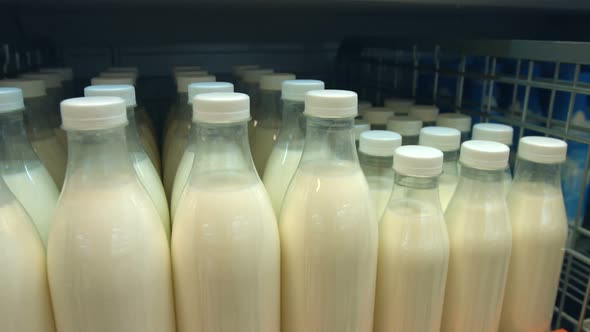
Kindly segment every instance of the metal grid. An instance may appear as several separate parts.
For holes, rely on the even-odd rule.
[[[590,318],[590,221],[585,218],[587,206],[584,196],[588,182],[588,173],[590,161],[590,127],[583,125],[575,116],[579,100],[590,95],[590,55],[590,43],[533,41],[429,41],[413,43],[402,41],[361,39],[345,41],[339,52],[336,63],[335,78],[338,85],[359,92],[360,98],[381,106],[386,96],[411,97],[422,103],[435,103],[442,111],[459,112],[471,115],[475,121],[504,123],[513,126],[518,137],[534,134],[561,138],[586,150],[584,155],[576,159],[583,167],[577,179],[580,183],[579,188],[567,193],[575,198],[569,223],[569,235],[553,320],[554,328],[565,328],[569,331],[590,331],[590,322],[584,327],[584,321]]]

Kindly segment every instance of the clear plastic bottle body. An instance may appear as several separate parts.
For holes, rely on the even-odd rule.
[[[507,201],[512,228],[513,244],[500,327],[500,332],[516,332],[547,331],[550,327],[567,237],[567,220],[560,180],[560,164],[549,164],[537,163],[518,157],[514,180]]]
[[[373,317],[377,255],[377,223],[370,199],[368,186],[360,168],[354,143],[353,119],[326,119],[307,117],[305,145],[302,157],[283,202],[279,226],[281,237],[281,272],[282,310],[281,323],[283,332],[304,331],[372,331]]]
[[[260,90],[259,97],[259,113],[257,117],[257,125],[254,133],[253,140],[251,145],[253,158],[256,169],[259,175],[263,177],[267,162],[272,151],[275,143],[279,135],[279,131],[281,128],[281,91]]]
[[[35,152],[50,174],[55,182],[58,188],[62,189],[65,174],[66,162],[67,158],[64,146],[60,144],[51,125],[49,105],[52,105],[46,97],[36,97],[34,98],[26,98],[25,103],[26,107],[24,117],[28,137]]]
[[[57,328],[61,332],[92,332],[175,331],[175,324],[170,254],[166,234],[154,205],[136,175],[128,150],[124,127],[91,131],[68,131],[69,158],[65,184],[57,206],[54,223],[50,235],[48,250],[48,274]]]
[[[242,85],[242,89],[237,91],[242,91],[249,96],[250,100],[250,105],[251,119],[248,124],[248,135],[251,151],[253,148],[253,142],[258,121],[260,117],[260,95],[259,84],[255,82],[246,82],[244,81]]]
[[[0,272],[0,311],[0,330],[4,332],[20,332],[25,331],[54,332],[55,328],[47,278],[45,248],[33,223],[29,216],[22,206],[11,193],[3,179],[0,179],[0,253]]]
[[[385,157],[373,156],[359,152],[359,159],[362,170],[368,183],[371,197],[375,209],[374,210],[378,221],[380,220],[390,199],[395,179],[395,173],[393,170],[393,157],[391,156]]]
[[[419,141],[419,137],[417,133],[416,135],[402,135],[402,145],[418,145]]]
[[[193,141],[195,154],[190,177],[181,196],[175,216],[172,238],[172,254],[175,282],[178,331],[214,331],[225,332],[242,331],[251,332],[280,330],[280,247],[277,223],[270,201],[254,168],[247,139],[247,121],[227,124],[196,123]]]
[[[148,155],[147,155],[144,147],[140,141],[139,135],[137,129],[135,114],[135,109],[132,107],[127,107],[127,116],[129,123],[126,127],[126,138],[130,156],[137,175],[144,188],[150,197],[154,205],[158,212],[168,238],[170,237],[170,219],[168,205],[163,186],[158,175],[157,171]]]
[[[170,199],[177,169],[186,148],[192,122],[192,106],[185,102],[185,103],[178,108],[176,117],[171,124],[168,131],[168,144],[165,146],[167,153],[164,157],[164,174],[163,181],[166,194],[168,199]],[[184,99],[185,101],[189,98],[184,93]]]
[[[8,187],[22,205],[32,220],[45,247],[46,246],[49,232],[53,220],[53,216],[59,195],[59,191],[50,174],[35,153],[26,135],[22,112],[13,112],[0,115],[0,155],[2,176]]]
[[[303,115],[304,103],[295,101],[283,100],[283,125],[280,131],[276,142],[266,165],[263,177],[263,182],[271,200],[277,219],[280,215],[280,212],[285,194],[299,164],[303,151],[306,121]]]
[[[458,166],[459,150],[455,151],[447,151],[443,152],[444,156],[443,168],[443,172],[439,179],[439,191],[442,209],[445,211],[451,199],[459,181],[459,164]]]
[[[375,318],[374,332],[404,331],[415,332],[438,332],[440,329],[449,257],[449,240],[442,210],[440,205],[437,177],[413,177],[396,174],[395,183],[390,201],[379,225],[379,259],[377,279]]]
[[[470,332],[474,331],[491,332],[498,331],[512,244],[512,233],[504,191],[504,174],[502,170],[481,170],[462,165],[461,177],[454,195],[446,211],[445,216],[450,242],[450,258],[441,332]]]

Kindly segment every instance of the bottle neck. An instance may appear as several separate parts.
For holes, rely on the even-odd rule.
[[[127,107],[127,112],[128,124],[125,128],[126,135],[128,148],[131,154],[145,154],[145,150],[141,144],[137,127],[135,115],[135,107]]]
[[[466,195],[468,201],[482,200],[488,202],[499,201],[503,202],[505,200],[504,177],[505,170],[482,170],[463,165],[461,168],[461,175],[455,193],[458,195]]]
[[[458,176],[458,167],[459,151],[457,150],[455,151],[451,151],[443,152],[443,174],[446,176]]]
[[[299,102],[284,100],[282,110],[282,125],[276,145],[286,144],[294,149],[303,149],[305,133],[306,120],[303,114],[304,108],[304,102]]]
[[[379,156],[374,156],[366,154],[362,152],[358,152],[358,156],[361,167],[369,166],[368,167],[384,169],[391,169],[393,166],[393,156],[385,156],[387,157]]]
[[[438,188],[438,177],[417,177],[404,175],[397,173],[395,175],[395,182],[391,200],[413,200],[431,204],[441,210],[442,210],[440,200]]]
[[[27,131],[31,139],[42,139],[54,135],[54,134],[51,128],[51,123],[48,111],[49,106],[48,97],[36,97],[34,98],[26,98],[25,101],[26,108],[24,114],[24,119]]]
[[[38,161],[38,158],[33,149],[27,136],[25,129],[22,111],[0,114],[0,133],[1,137],[0,142],[0,159],[4,164],[5,168],[16,163],[21,163],[27,161]]]
[[[255,118],[260,122],[260,125],[265,127],[272,128],[279,128],[281,125],[281,112],[280,114],[281,106],[281,95],[280,91],[260,90],[260,106],[258,109],[258,113]]]
[[[65,188],[73,186],[94,188],[114,183],[130,182],[135,180],[135,171],[129,157],[125,126],[121,126],[116,128],[91,131],[80,131],[72,130],[68,131],[68,161],[66,175]]]
[[[302,156],[301,163],[309,161],[324,161],[349,162],[359,166],[353,129],[354,123],[354,118],[334,119],[328,119],[312,117],[306,117],[306,130],[304,150]]]
[[[544,184],[561,190],[560,168],[561,164],[557,163],[551,164],[537,163],[521,158],[517,158],[513,182],[514,184],[521,183],[527,183]]]
[[[191,150],[194,150],[195,156],[191,176],[191,182],[201,176],[215,173],[220,174],[233,174],[237,173],[243,176],[250,176],[257,179],[257,174],[252,159],[248,139],[248,127],[247,122],[243,122],[227,124],[194,123],[193,126]]]

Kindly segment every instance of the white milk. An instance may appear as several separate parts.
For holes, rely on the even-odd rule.
[[[194,153],[186,149],[179,164],[174,181],[172,193],[170,203],[170,208],[172,220],[174,220],[175,215],[179,202],[189,178],[193,164],[194,158],[195,157]]]
[[[8,187],[30,216],[36,228],[45,247],[47,246],[48,235],[53,221],[54,213],[58,198],[59,192],[53,180],[45,168],[40,165],[37,167],[29,168],[25,171],[9,174],[4,174],[3,177]]]
[[[484,198],[475,197],[470,191],[456,194],[445,214],[450,242],[450,258],[443,314],[442,332],[497,332],[500,318],[512,243],[510,224],[505,205],[501,202],[493,202]],[[480,200],[486,199],[485,203]]]
[[[512,225],[513,247],[499,332],[546,332],[550,325],[563,256],[567,233],[567,223],[563,198],[559,190],[545,186],[538,186],[528,183],[514,183],[511,191],[507,199]]]
[[[14,200],[3,202],[0,209],[0,295],[0,331],[7,332],[54,332],[55,328],[48,287],[45,254],[45,250],[36,230],[32,224],[29,217],[21,206]]]
[[[282,303],[281,332],[319,331],[332,332],[341,331],[371,331],[373,318],[377,244],[377,223],[373,216],[374,212],[369,201],[369,189],[360,168],[350,163],[322,162],[303,162],[296,172],[283,203],[280,224],[282,264],[281,278]]]
[[[275,216],[268,202],[268,197],[261,183],[240,174],[213,174],[201,178],[198,184],[191,182],[186,189],[176,215],[173,234],[172,249],[176,295],[178,331],[255,332],[280,331],[280,246]]]
[[[141,160],[136,160],[136,158],[132,158],[133,164],[139,179],[149,195],[159,214],[167,236],[170,237],[170,217],[166,197],[159,177],[156,170],[152,164],[149,158],[144,158]]]
[[[374,205],[374,209],[376,216],[377,220],[380,221],[383,214],[391,197],[394,182],[394,178],[388,179],[381,177],[367,177],[367,181],[369,185],[370,191],[370,196],[372,201]]]
[[[443,174],[439,179],[439,195],[441,203],[442,210],[445,211],[454,193],[457,186],[457,178],[453,177],[445,178]]]
[[[408,201],[398,203],[394,201],[386,209],[379,227],[379,255],[374,332],[439,332],[442,312],[449,255],[449,244],[443,216],[432,209],[424,209],[424,202]]]
[[[279,217],[282,205],[283,199],[293,176],[296,170],[302,155],[302,150],[297,150],[282,148],[275,146],[268,160],[265,171],[264,170],[263,182],[271,200],[273,208],[277,217]]]
[[[279,128],[269,128],[258,125],[255,130],[253,139],[252,148],[252,155],[255,166],[258,173],[260,177],[263,177],[267,161],[273,149],[275,141],[278,138]]]
[[[175,327],[170,260],[167,238],[152,203],[135,180],[121,179],[119,187],[100,187],[100,182],[88,188],[70,187],[62,193],[51,233],[48,254],[49,281],[57,326],[59,332],[174,332]]]
[[[35,152],[53,179],[58,188],[61,189],[63,185],[65,174],[67,156],[64,146],[60,144],[55,136],[52,135],[46,138],[38,140],[34,139],[30,141]]]

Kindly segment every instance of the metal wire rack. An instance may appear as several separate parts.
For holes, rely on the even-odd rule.
[[[590,217],[586,217],[590,158],[590,122],[588,97],[590,93],[590,43],[512,40],[462,41],[429,41],[411,42],[396,40],[359,38],[343,41],[336,59],[334,77],[338,86],[357,91],[360,98],[381,106],[387,97],[411,97],[419,103],[437,104],[442,111],[470,114],[475,122],[497,122],[514,126],[516,134],[515,142],[524,135],[544,135],[564,139],[569,143],[568,160],[563,170],[564,192],[568,213],[569,235],[553,320],[553,328],[565,328],[569,331],[590,331]]]

